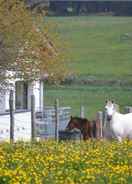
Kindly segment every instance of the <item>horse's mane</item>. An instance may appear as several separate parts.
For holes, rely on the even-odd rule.
[[[68,129],[68,125],[70,129],[70,124],[72,129],[75,128],[79,129],[81,132],[83,136],[83,139],[86,140],[94,135],[95,135],[95,130],[94,132],[93,129],[94,127],[94,131],[96,128],[95,122],[96,123],[95,121],[93,124],[93,121],[90,121],[86,118],[76,117],[78,116],[72,117],[71,115],[71,118],[67,127]]]
[[[114,107],[117,113],[118,111],[119,113],[119,105],[115,103],[114,102]]]
[[[76,117],[71,117],[72,120],[84,121],[88,121],[88,122],[90,121],[86,118],[77,117],[75,116]]]

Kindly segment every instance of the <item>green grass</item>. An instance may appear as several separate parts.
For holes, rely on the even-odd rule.
[[[68,42],[69,42],[68,55],[70,58],[70,65],[71,69],[77,73],[80,78],[90,78],[106,80],[114,79],[117,80],[126,80],[130,84],[129,82],[132,82],[132,17],[122,17],[88,16],[86,17],[55,17],[49,18],[49,20],[57,23],[57,30],[62,38]],[[85,109],[85,116],[89,118],[93,118],[96,116],[96,112],[103,109],[104,103],[107,98],[116,100],[116,101],[121,107],[121,111],[127,105],[132,105],[132,90],[124,86],[124,88],[118,87],[116,85],[112,87],[108,86],[91,86],[87,85],[83,86],[64,86],[59,88],[51,86],[46,88],[45,103],[49,105],[53,105],[55,98],[60,98],[60,105],[65,106],[72,106],[72,115],[79,115],[80,105],[84,105]],[[120,37],[126,33],[129,35],[129,39],[121,40]]]
[[[45,89],[45,105],[54,105],[55,99],[58,98],[60,99],[60,106],[68,106],[72,107],[72,115],[76,115],[79,116],[80,114],[80,106],[83,105],[84,105],[85,109],[85,116],[88,118],[95,118],[96,114],[97,111],[105,109],[104,108],[105,100],[108,99],[113,99],[117,103],[120,105],[121,111],[123,111],[124,107],[128,105],[132,105],[132,89],[130,88],[126,88],[102,86],[93,87],[89,86],[64,86],[58,87],[50,86],[46,86]]]
[[[94,76],[98,79],[117,79],[128,80],[132,81],[132,17],[120,17],[90,16],[85,17],[53,17],[48,20],[56,22],[58,26],[57,30],[60,34],[63,39],[69,42],[68,54],[70,57],[70,64],[71,70],[75,71],[79,76]],[[124,40],[120,41],[120,36],[127,33],[129,34],[129,39]]]

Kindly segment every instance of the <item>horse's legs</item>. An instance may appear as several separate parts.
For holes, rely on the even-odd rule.
[[[117,136],[118,141],[121,142],[122,142],[122,137],[121,136]]]
[[[89,136],[87,132],[83,132],[83,140],[88,140],[89,138]]]
[[[83,139],[85,142],[86,138],[86,135],[84,133],[83,135]]]
[[[87,139],[90,138],[94,138],[93,125],[92,121],[91,123],[90,121],[87,125],[87,129],[86,127],[87,131],[86,133],[87,135]],[[86,131],[86,130],[85,129],[85,131]]]
[[[93,133],[91,127],[88,129],[87,136],[89,138],[93,138]]]
[[[92,138],[97,138],[98,137],[97,132],[98,134],[96,122],[94,121],[93,120],[92,133]]]

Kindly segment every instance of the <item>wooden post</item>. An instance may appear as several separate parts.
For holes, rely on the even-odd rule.
[[[107,126],[107,114],[104,110],[103,115],[103,125],[105,129]]]
[[[127,106],[124,108],[126,114],[127,113],[131,113],[132,111],[132,107],[131,106]]]
[[[55,140],[58,141],[58,136],[59,122],[59,99],[56,99],[55,104]]]
[[[10,143],[13,143],[14,141],[14,103],[13,90],[10,90],[9,102],[10,116]]]
[[[99,135],[102,139],[103,135],[103,115],[102,111],[98,111],[97,114],[97,121],[98,119],[100,126],[99,124],[100,132],[99,130]]]
[[[39,101],[40,111],[42,111],[43,113],[44,109],[44,83],[41,79],[40,82],[40,88]]]
[[[80,117],[83,118],[85,117],[84,113],[85,115],[84,111],[84,109],[85,111],[84,106],[81,105],[80,110]]]
[[[35,124],[35,96],[33,95],[31,95],[31,140],[34,141],[35,139],[35,132],[36,130],[35,127],[36,129]]]

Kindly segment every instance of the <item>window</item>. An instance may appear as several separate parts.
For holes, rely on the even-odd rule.
[[[27,102],[28,88],[28,84],[26,82],[22,81],[17,81],[19,82],[16,82],[15,86],[16,94],[15,92],[16,98],[15,97],[16,100],[15,101],[16,109],[27,109]]]

